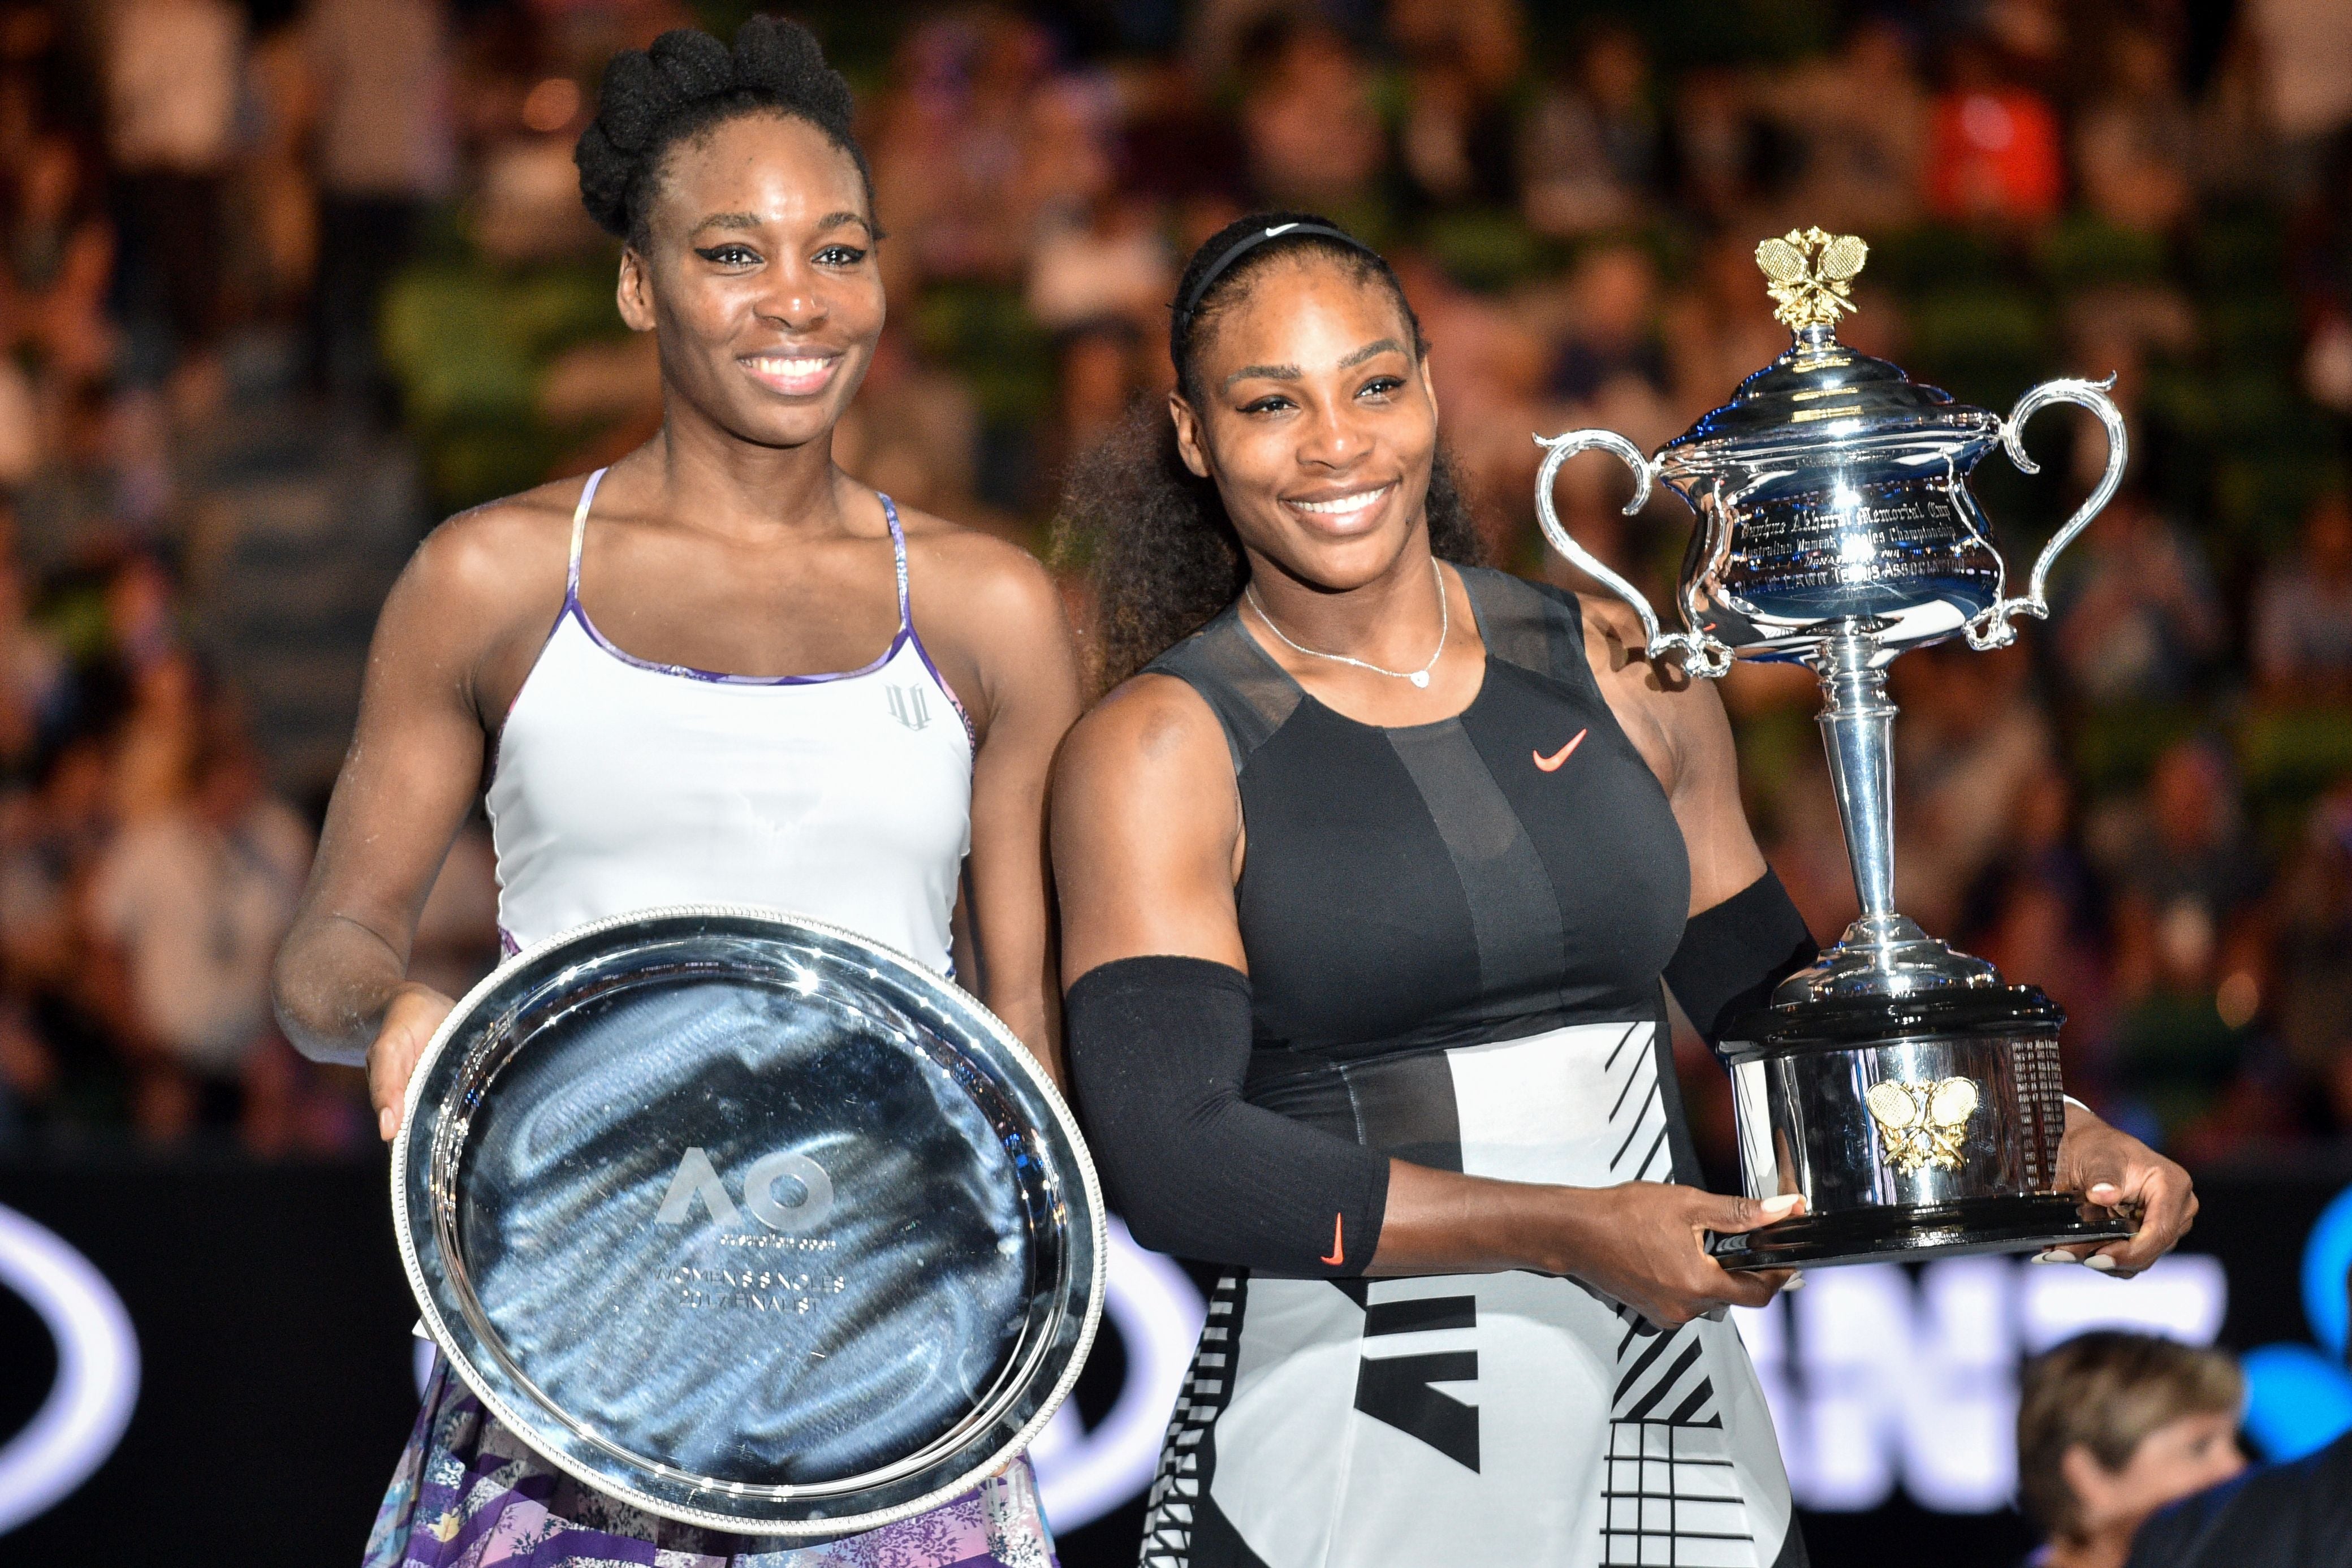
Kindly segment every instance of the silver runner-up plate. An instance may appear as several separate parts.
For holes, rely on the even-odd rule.
[[[432,1339],[491,1413],[547,1459],[596,1490],[664,1517],[727,1531],[807,1539],[866,1530],[935,1507],[998,1471],[1039,1433],[1075,1382],[1100,1317],[1107,1243],[1097,1180],[1071,1114],[1039,1065],[1000,1021],[958,987],[912,960],[835,927],[775,911],[685,905],[598,921],[509,959],[452,1010],[416,1065],[391,1165],[401,1255]]]

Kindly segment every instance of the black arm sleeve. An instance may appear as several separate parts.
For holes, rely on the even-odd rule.
[[[1108,963],[1084,975],[1066,993],[1065,1045],[1082,1121],[1109,1197],[1142,1245],[1176,1255],[1291,1278],[1357,1276],[1369,1263],[1380,1239],[1389,1182],[1389,1156],[1243,1101],[1242,1089],[1252,1050],[1251,987],[1246,976],[1227,966],[1187,956],[1142,956]]]
[[[1768,868],[1764,876],[1725,901],[1690,918],[1677,950],[1664,969],[1664,979],[1696,1030],[1710,1045],[1717,1044],[1722,1027],[1748,1009],[1764,1005],[1777,982],[1812,963],[1820,951],[1776,873]]]

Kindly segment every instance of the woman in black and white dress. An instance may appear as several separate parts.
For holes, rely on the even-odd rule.
[[[1703,1233],[1753,1230],[1794,1208],[1701,1191],[1675,1090],[1661,980],[1706,1033],[1813,953],[1742,817],[1730,731],[1711,685],[1650,664],[1629,613],[1486,569],[1437,448],[1436,400],[1419,326],[1384,261],[1318,217],[1281,213],[1239,223],[1202,247],[1180,287],[1171,341],[1178,382],[1166,434],[1139,429],[1076,480],[1071,521],[1096,533],[1106,663],[1127,681],[1074,730],[1057,765],[1052,836],[1062,904],[1069,1057],[1082,1112],[1113,1196],[1147,1244],[1228,1266],[1161,1460],[1142,1557],[1156,1568],[1349,1568],[1370,1564],[1790,1564],[1804,1561],[1768,1410],[1726,1306],[1767,1302],[1786,1276],[1727,1273],[1701,1249]],[[2143,1230],[2095,1260],[2107,1270],[2143,1268],[2184,1229],[2193,1201],[2180,1168],[2077,1111],[2061,1160],[2075,1189],[2146,1205]]]

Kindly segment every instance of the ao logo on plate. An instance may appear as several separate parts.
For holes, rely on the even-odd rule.
[[[789,1151],[772,1153],[751,1166],[742,1177],[743,1204],[764,1226],[776,1230],[802,1230],[822,1222],[834,1204],[834,1187],[828,1174],[812,1159]],[[718,1225],[732,1228],[740,1225],[735,1207],[708,1153],[700,1146],[689,1146],[681,1157],[655,1219],[658,1225],[683,1225],[688,1221],[698,1199]],[[789,1184],[781,1193],[779,1183]]]
[[[41,1513],[78,1488],[113,1451],[130,1421],[139,1389],[140,1364],[135,1333],[119,1296],[89,1260],[58,1236],[14,1210],[0,1206],[0,1283],[24,1299],[43,1320],[57,1345],[58,1372],[51,1388],[29,1424],[0,1448],[0,1535]]]

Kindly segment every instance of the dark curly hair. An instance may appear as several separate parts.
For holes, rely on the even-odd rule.
[[[1140,408],[1073,467],[1056,522],[1056,551],[1064,559],[1087,558],[1094,589],[1097,678],[1102,690],[1116,685],[1231,604],[1247,582],[1247,565],[1213,481],[1194,476],[1184,465],[1165,410]],[[1169,345],[1179,390],[1196,408],[1206,405],[1198,379],[1198,357],[1219,320],[1243,300],[1275,260],[1311,257],[1336,267],[1355,282],[1387,291],[1406,323],[1417,360],[1428,350],[1417,317],[1388,262],[1366,246],[1325,234],[1286,234],[1263,241],[1227,266],[1195,299],[1201,278],[1252,231],[1293,225],[1337,229],[1328,220],[1308,213],[1282,212],[1245,216],[1213,235],[1195,251],[1179,283]],[[1437,557],[1458,563],[1480,563],[1485,549],[1443,446],[1433,459],[1425,504],[1431,547]]]
[[[856,164],[871,211],[874,187],[868,161],[852,133],[853,98],[845,79],[827,65],[814,36],[796,21],[756,15],[737,30],[732,48],[699,29],[675,29],[659,35],[648,50],[625,50],[612,58],[604,76],[596,117],[580,137],[574,152],[583,205],[602,228],[635,246],[644,246],[648,210],[665,157],[671,148],[745,114],[772,113],[798,118],[820,131]]]

